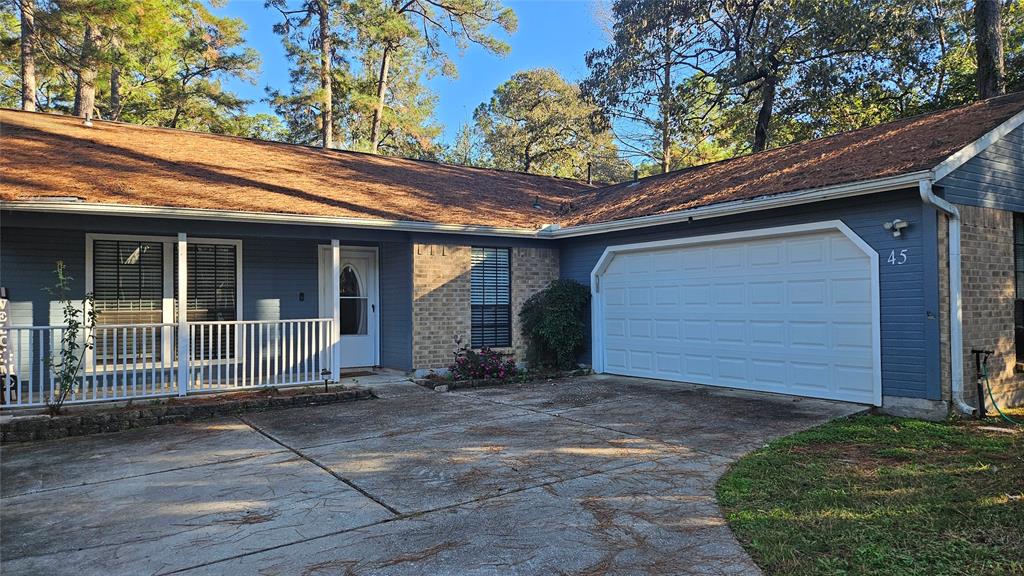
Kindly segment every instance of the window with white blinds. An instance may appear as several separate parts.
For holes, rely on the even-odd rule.
[[[192,321],[230,321],[237,320],[237,250],[234,244],[188,244],[187,249],[188,266],[187,275],[187,320]],[[178,259],[175,251],[173,279],[178,277]],[[176,301],[178,297],[178,285],[174,281]]]
[[[91,288],[98,325],[128,325],[170,323],[176,321],[178,288],[177,283],[178,261],[175,241],[171,238],[134,239],[129,236],[90,238],[91,246],[89,268],[91,272]],[[189,321],[238,321],[239,297],[238,273],[240,244],[236,241],[203,241],[188,244],[187,313]],[[158,359],[162,350],[163,330],[150,331],[144,342],[135,343],[129,340],[142,331],[121,331],[117,348],[142,350],[147,359]],[[97,344],[98,356],[105,357],[103,350],[114,350],[113,340]],[[225,329],[222,349],[230,352],[231,331]],[[164,297],[172,297],[175,303],[164,317]],[[105,331],[105,338],[113,339],[114,331]]]
[[[157,242],[122,240],[95,240],[92,249],[92,268],[94,308],[97,314],[97,325],[157,323],[162,322],[162,306],[164,279],[163,243]]]
[[[160,242],[127,240],[95,240],[92,247],[92,289],[97,325],[132,325],[161,323],[163,319],[164,273],[164,244]],[[160,330],[152,330],[144,343],[131,341],[136,335],[135,331],[113,329],[100,332],[95,346],[98,362],[113,361],[113,356],[124,350],[141,351],[142,361],[152,360],[160,356],[162,334]],[[117,343],[117,335],[120,330],[121,342]]]
[[[494,248],[472,247],[471,283],[471,306],[472,310],[471,341],[472,348],[491,347],[511,347],[510,262],[510,250],[506,248]]]

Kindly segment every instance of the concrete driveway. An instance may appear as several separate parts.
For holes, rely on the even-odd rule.
[[[759,572],[735,541],[714,502],[714,484],[732,460],[774,438],[863,410],[857,405],[605,376],[437,394],[391,376],[361,378],[382,397],[373,401],[254,414],[245,417],[6,447],[0,450],[0,569],[5,574],[353,574],[755,574]]]

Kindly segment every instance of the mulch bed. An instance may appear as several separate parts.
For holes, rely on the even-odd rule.
[[[122,431],[127,429],[186,422],[215,417],[270,410],[338,403],[376,398],[369,389],[347,386],[324,391],[321,387],[307,387],[288,389],[269,389],[209,395],[128,402],[114,406],[94,405],[65,406],[64,414],[54,417],[45,414],[15,415],[7,416],[0,424],[0,444],[54,439],[91,434]]]
[[[591,372],[587,369],[580,369],[571,371],[557,372],[529,373],[511,378],[503,379],[477,379],[455,380],[442,376],[414,379],[415,384],[440,392],[462,389],[503,386],[510,384],[546,381],[586,375]]]

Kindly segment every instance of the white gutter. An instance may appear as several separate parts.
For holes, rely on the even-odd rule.
[[[915,186],[920,179],[931,176],[925,171],[879,179],[856,182],[747,200],[728,202],[668,213],[593,224],[586,224],[562,228],[555,224],[546,224],[535,230],[517,228],[474,225],[461,225],[399,220],[252,212],[211,209],[91,203],[76,200],[52,199],[0,201],[0,209],[52,213],[181,219],[259,223],[271,223],[431,233],[448,233],[490,236],[553,239],[590,235],[739,214],[754,211],[786,207],[825,200],[870,194]]]
[[[253,212],[210,209],[90,203],[81,201],[55,200],[0,201],[0,209],[35,212],[117,216],[240,222],[249,223],[268,223],[310,225],[410,232],[445,233],[494,236],[537,237],[545,232],[552,225],[536,230],[476,225],[463,225],[397,220]]]
[[[951,394],[952,400],[959,411],[966,414],[974,414],[975,408],[964,402],[963,344],[962,289],[961,260],[960,250],[961,240],[961,224],[959,210],[952,204],[934,194],[932,190],[932,179],[924,178],[919,181],[920,196],[925,204],[934,206],[949,216],[949,243],[948,248],[950,305],[949,309],[950,325],[950,358],[952,377]]]
[[[897,176],[849,183],[759,198],[720,203],[692,209],[660,214],[592,224],[585,224],[552,230],[541,234],[555,238],[564,238],[605,233],[630,229],[719,217],[775,208],[780,208],[820,201],[916,187],[920,180],[931,176],[930,171],[919,171]]]

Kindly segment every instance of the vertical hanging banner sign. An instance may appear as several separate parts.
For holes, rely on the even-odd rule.
[[[10,348],[10,325],[9,302],[6,288],[0,288],[0,404],[6,404],[16,400],[16,379],[15,368]]]

